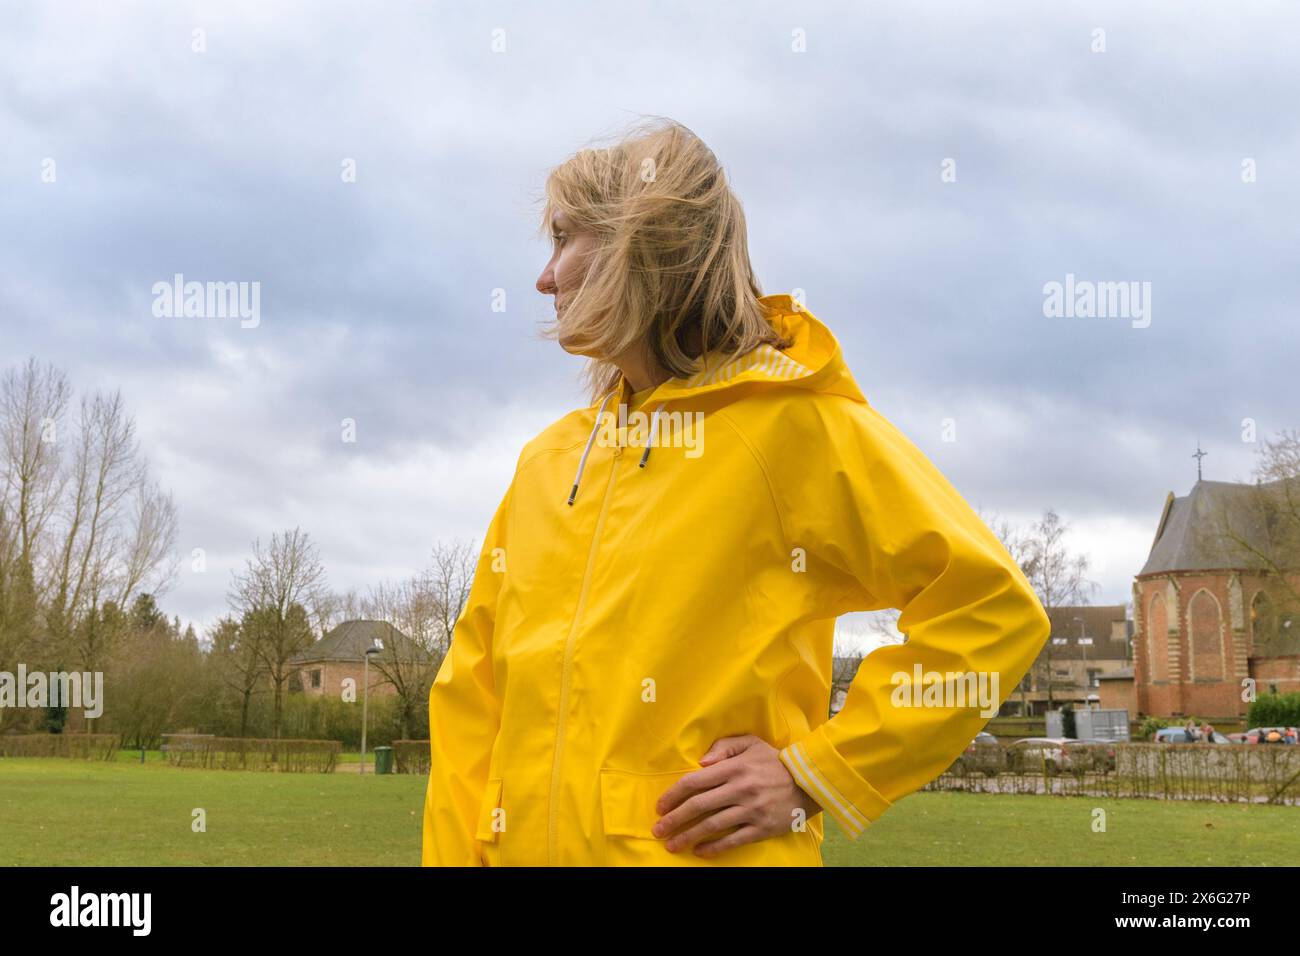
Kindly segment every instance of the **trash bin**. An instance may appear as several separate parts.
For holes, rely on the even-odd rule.
[[[393,773],[393,748],[389,746],[374,747],[375,766],[374,770],[375,774],[388,774]]]

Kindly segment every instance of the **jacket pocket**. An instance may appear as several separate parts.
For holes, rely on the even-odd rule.
[[[658,840],[651,828],[663,815],[656,810],[657,801],[678,779],[701,768],[694,768],[656,773],[637,773],[606,768],[600,771],[600,789],[605,836],[624,836]]]
[[[600,769],[600,798],[605,837],[620,838],[607,840],[605,865],[624,866],[822,866],[820,820],[810,821],[805,830],[734,847],[716,859],[702,859],[686,849],[671,854],[665,847],[666,839],[654,836],[651,828],[662,815],[655,809],[659,798],[682,777],[701,768],[694,768],[656,773],[640,773],[604,768]],[[737,829],[730,827],[710,837],[716,839]]]
[[[496,828],[496,819],[501,819],[500,828],[505,829],[504,809],[500,815],[496,812],[501,806],[503,782],[500,778],[488,779],[483,792],[475,836],[476,840],[486,843],[496,843],[500,830]]]

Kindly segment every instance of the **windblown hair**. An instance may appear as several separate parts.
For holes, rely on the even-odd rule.
[[[583,148],[550,172],[545,185],[545,200],[540,229],[550,235],[553,212],[561,209],[577,229],[594,232],[597,240],[582,284],[557,321],[542,330],[545,337],[570,339],[589,360],[583,376],[594,401],[614,388],[621,372],[611,359],[641,341],[654,359],[674,377],[687,377],[703,368],[704,360],[726,362],[765,343],[781,349],[790,346],[768,320],[748,253],[745,219],[742,208],[712,150],[684,125],[659,116],[638,122],[611,146]]]

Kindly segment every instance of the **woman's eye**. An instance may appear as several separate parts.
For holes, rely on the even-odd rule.
[[[553,234],[552,238],[556,245],[561,245],[565,237],[561,234]]]

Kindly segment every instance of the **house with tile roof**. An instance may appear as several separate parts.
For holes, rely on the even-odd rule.
[[[427,659],[428,655],[408,637],[388,622],[373,620],[349,620],[338,625],[322,638],[290,661],[295,668],[295,680],[291,679],[291,688],[310,695],[341,695],[345,680],[350,678],[359,695],[365,671],[364,656],[368,648],[377,647],[381,650],[368,669],[370,695],[391,696],[397,692],[395,686],[385,678],[382,667],[375,666],[377,662],[386,662],[389,667],[415,659]]]

